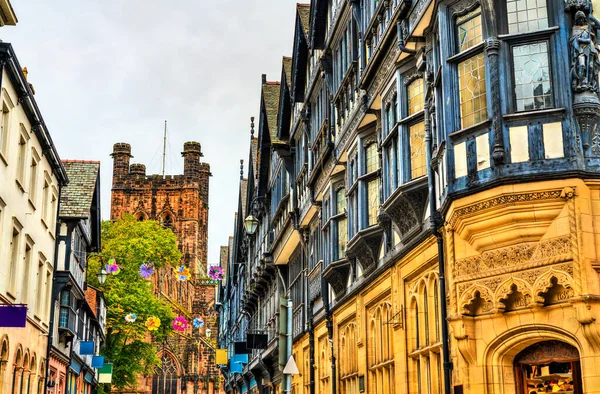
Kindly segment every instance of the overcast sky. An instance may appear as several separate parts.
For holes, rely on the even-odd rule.
[[[101,160],[102,214],[105,219],[109,217],[112,168],[110,155],[114,142],[129,142],[132,146],[133,162],[146,164],[147,173],[160,173],[164,120],[168,121],[167,173],[176,174],[183,172],[181,152],[185,141],[195,140],[201,143],[205,161],[211,164],[209,235],[209,264],[218,264],[219,245],[225,245],[232,232],[234,212],[237,208],[239,173],[239,160],[248,158],[250,116],[256,116],[259,110],[261,74],[266,73],[269,80],[280,80],[282,55],[291,56],[296,0],[223,0],[216,2],[201,0],[11,0],[19,22],[15,27],[7,26],[0,28],[0,40],[12,43],[21,65],[28,68],[30,81],[36,90],[35,96],[61,159]]]

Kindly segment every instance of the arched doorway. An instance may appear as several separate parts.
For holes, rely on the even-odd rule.
[[[580,360],[578,350],[571,345],[557,340],[549,340],[536,343],[522,350],[515,358],[514,363],[517,394],[534,394],[550,392],[556,393],[583,394],[582,386]]]

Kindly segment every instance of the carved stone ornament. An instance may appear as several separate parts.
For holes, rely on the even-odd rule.
[[[427,179],[423,178],[400,187],[388,198],[382,208],[385,213],[389,216],[399,230],[399,234],[403,242],[408,235],[416,231],[421,227],[423,215],[426,208],[427,198],[428,193],[427,188]]]
[[[496,273],[505,273],[532,267],[571,260],[570,241],[570,237],[568,236],[557,237],[537,243],[523,243],[508,247],[484,252],[479,255],[457,260],[453,268],[453,274],[458,282],[463,278],[471,278],[481,276],[490,276]]]
[[[371,226],[358,232],[354,238],[348,243],[346,254],[348,257],[358,259],[365,275],[375,269],[378,261],[379,251],[382,242],[383,230],[380,226]]]
[[[333,290],[335,295],[338,299],[345,294],[350,273],[351,273],[351,264],[347,259],[343,259],[330,263],[323,272],[323,276],[326,281],[330,284]]]
[[[565,11],[571,14],[573,25],[569,41],[571,86],[573,93],[573,108],[578,124],[585,157],[600,157],[600,140],[598,124],[600,120],[600,100],[598,96],[598,74],[600,70],[600,60],[598,55],[596,31],[600,28],[600,23],[593,15],[591,0],[565,0]]]

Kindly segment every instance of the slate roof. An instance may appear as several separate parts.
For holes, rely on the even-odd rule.
[[[250,151],[251,156],[253,173],[254,180],[254,184],[256,185],[258,174],[258,138],[253,138],[251,141],[251,153]]]
[[[297,4],[297,11],[301,21],[302,25],[302,27],[307,38],[309,36],[310,20],[310,4]]]
[[[287,85],[288,86],[290,86],[292,81],[291,72],[292,74],[292,58],[290,57],[286,57],[284,56],[282,61],[286,79]]]
[[[241,208],[242,212],[241,213],[243,218],[247,217],[246,216],[247,195],[248,184],[248,180],[244,179],[240,181],[240,190]]]
[[[62,188],[60,200],[60,204],[59,217],[78,218],[89,218],[93,198],[95,191],[96,181],[99,176],[100,162],[94,161],[64,160],[62,162],[67,174],[69,180],[69,184]]]
[[[267,126],[269,130],[271,144],[277,144],[282,142],[277,137],[277,119],[279,106],[280,94],[280,82],[268,82],[263,85],[263,97],[267,121]]]

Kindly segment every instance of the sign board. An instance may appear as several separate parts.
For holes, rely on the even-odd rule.
[[[288,359],[288,361],[283,370],[283,374],[292,375],[298,375],[299,371],[293,355]]]
[[[21,328],[26,327],[27,305],[18,304],[12,304],[10,305],[0,305],[0,327]]]

